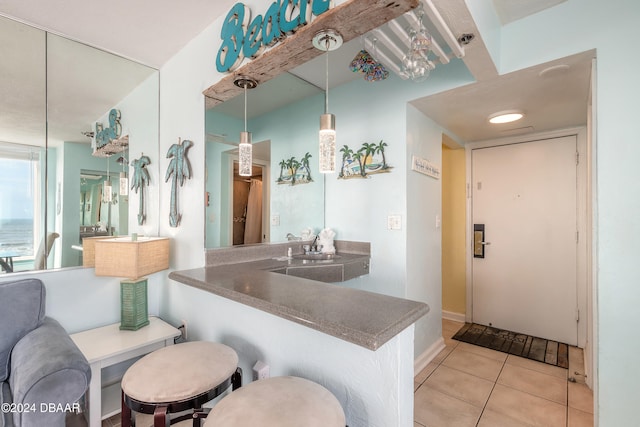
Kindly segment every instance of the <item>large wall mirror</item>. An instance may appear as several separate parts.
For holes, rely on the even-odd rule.
[[[122,194],[117,184],[120,173],[129,174],[129,157],[139,156],[142,148],[157,161],[158,155],[158,132],[159,78],[157,70],[97,49],[0,16],[0,101],[0,265],[2,273],[78,266],[82,265],[82,239],[90,236],[127,234],[129,226],[128,207],[128,194]],[[94,156],[91,144],[96,122],[108,125],[108,112],[114,108],[120,110],[122,134],[129,137],[128,150],[109,156]],[[109,176],[115,185],[112,200],[106,202],[102,196],[104,183]],[[156,152],[148,152],[151,146]]]
[[[207,173],[205,219],[207,248],[227,247],[237,245],[286,241],[300,236],[303,230],[309,228],[318,233],[324,226],[324,176],[318,172],[318,120],[323,108],[323,90],[291,73],[285,73],[247,92],[247,129],[253,134],[253,171],[251,177],[240,177],[237,172],[239,134],[244,128],[244,96],[239,96],[205,111],[206,135],[206,167]],[[307,173],[301,169],[293,170],[291,164],[301,164],[306,155],[309,161],[310,179],[292,180],[291,175]]]

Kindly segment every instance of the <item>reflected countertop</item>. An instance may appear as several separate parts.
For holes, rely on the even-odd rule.
[[[184,284],[198,288],[286,319],[374,351],[429,312],[428,304],[342,286],[271,272],[303,261],[269,257],[245,262],[217,265],[187,270],[170,272],[169,278]],[[341,252],[337,250],[344,262],[367,258],[369,254]]]

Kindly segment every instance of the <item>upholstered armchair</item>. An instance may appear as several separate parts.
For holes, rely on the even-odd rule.
[[[59,323],[53,319],[45,317],[45,287],[40,280],[31,278],[0,283],[0,427],[52,427],[65,425],[66,410],[78,408],[77,403],[88,388],[91,373],[88,362]]]

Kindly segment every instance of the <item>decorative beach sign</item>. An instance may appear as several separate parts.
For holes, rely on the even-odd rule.
[[[385,147],[389,145],[382,140],[378,144],[372,143],[363,143],[359,149],[355,151],[345,145],[339,150],[342,154],[342,163],[338,177],[339,179],[358,178],[364,178],[374,174],[390,172],[393,167],[387,163],[385,153]]]
[[[111,141],[120,137],[122,131],[122,127],[120,122],[121,116],[120,110],[115,109],[110,110],[108,119],[109,123],[106,129],[102,123],[96,122],[95,127],[95,139],[96,149],[101,149]]]
[[[241,63],[244,58],[255,58],[261,55],[265,48],[275,44],[311,21],[313,16],[319,16],[331,8],[333,0],[277,0],[272,3],[264,14],[264,16],[259,14],[252,18],[250,9],[243,3],[236,3],[229,11],[224,21],[221,32],[221,38],[222,42],[216,58],[216,67],[218,72],[233,72]]]

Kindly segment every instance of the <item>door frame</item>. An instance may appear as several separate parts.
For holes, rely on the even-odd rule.
[[[591,276],[589,270],[591,263],[591,255],[587,249],[591,247],[592,234],[587,231],[588,212],[592,210],[591,197],[591,170],[587,167],[591,161],[590,157],[591,153],[587,148],[587,128],[579,127],[491,140],[472,142],[465,145],[466,181],[466,245],[467,249],[466,254],[466,309],[465,320],[471,323],[473,311],[473,217],[471,193],[472,185],[472,171],[471,154],[474,149],[493,147],[513,144],[530,142],[567,136],[576,136],[578,156],[577,175],[577,225],[578,239],[576,276],[577,282],[577,316],[579,312],[577,341],[579,347],[585,348],[588,338],[588,326],[593,314],[588,312],[587,300],[590,289]]]
[[[266,160],[254,158],[251,164],[261,167],[262,171],[263,192],[262,225],[262,243],[270,242],[270,169],[270,162]],[[233,246],[233,191],[229,192],[227,206],[227,217],[230,219],[227,222],[227,230],[230,242],[229,246]],[[234,162],[239,162],[239,156],[236,154],[228,156],[228,164],[229,182],[232,185],[234,178]]]

